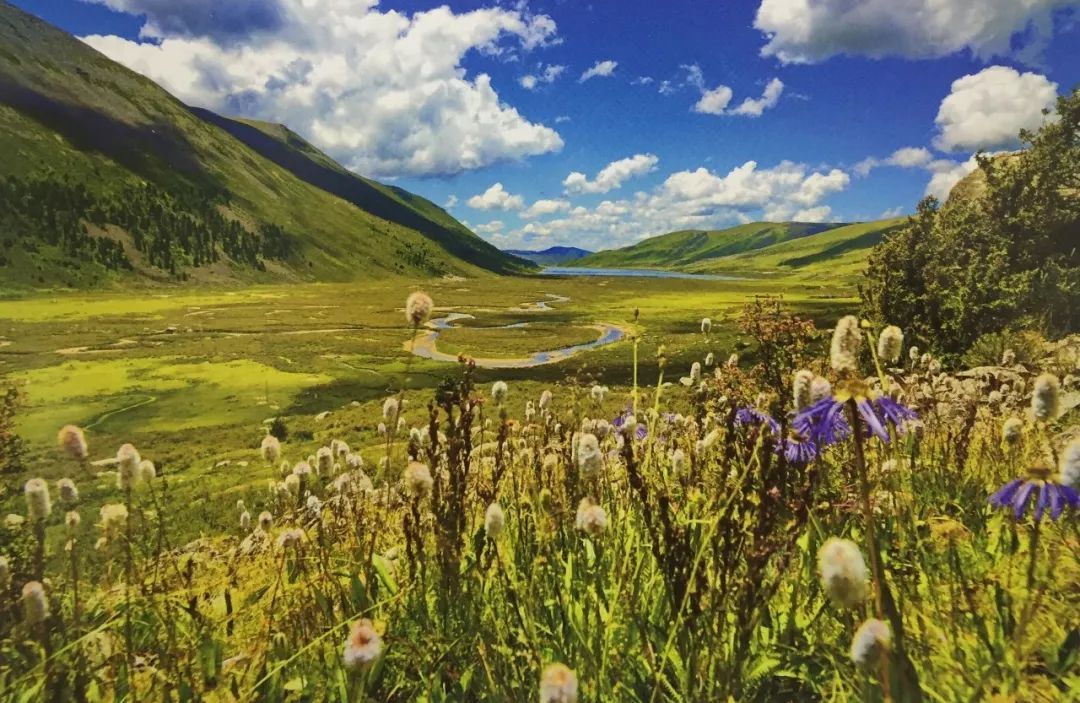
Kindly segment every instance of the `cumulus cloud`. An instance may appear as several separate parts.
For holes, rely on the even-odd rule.
[[[593,180],[589,180],[585,173],[577,172],[572,172],[563,180],[563,185],[568,193],[606,193],[620,187],[626,181],[654,170],[659,160],[657,156],[650,154],[636,154],[630,157],[611,162],[601,170]]]
[[[530,244],[572,243],[590,248],[607,248],[629,244],[646,237],[673,230],[718,228],[762,219],[816,221],[827,221],[833,218],[832,210],[821,201],[847,188],[849,175],[839,169],[815,170],[803,164],[784,161],[770,168],[760,168],[755,161],[749,161],[723,175],[704,168],[673,173],[649,192],[638,192],[631,197],[603,201],[595,207],[574,206],[560,217],[542,222],[531,222],[506,234],[499,243]]]
[[[857,175],[865,177],[874,169],[881,166],[892,166],[902,168],[919,168],[926,167],[933,159],[932,153],[924,147],[903,147],[895,151],[888,157],[881,159],[874,157],[869,157],[857,163],[852,169]]]
[[[719,115],[725,114],[725,110],[733,97],[733,92],[731,88],[725,85],[721,85],[713,89],[703,92],[700,99],[693,107],[693,111],[704,114]]]
[[[739,106],[730,111],[730,114],[743,116],[758,117],[766,110],[776,105],[784,89],[784,83],[777,78],[773,78],[766,86],[761,98],[757,99],[746,98]]]
[[[565,211],[570,209],[570,205],[569,201],[562,199],[539,199],[519,214],[522,219],[532,219]]]
[[[496,182],[483,193],[470,198],[465,202],[469,207],[479,210],[519,210],[524,207],[524,201],[521,195],[510,194],[500,182]]]
[[[767,42],[760,53],[788,63],[818,62],[838,54],[859,55],[872,57],[897,56],[920,59],[939,57],[966,50],[982,60],[1012,54],[1030,58],[1036,56],[1053,30],[1055,10],[1077,4],[1075,0],[860,0],[762,0],[753,25],[766,35]]]
[[[115,36],[88,36],[84,41],[119,62],[154,79],[185,102],[232,114],[286,123],[352,169],[377,176],[441,175],[559,150],[563,141],[554,129],[530,121],[501,99],[484,72],[470,76],[461,63],[468,53],[514,56],[554,41],[556,28],[549,16],[531,14],[525,9],[488,8],[458,14],[445,6],[410,15],[395,11],[379,11],[374,0],[288,0],[224,2],[217,0],[105,0],[111,8],[147,14],[143,33],[159,35],[158,42],[131,41]],[[224,25],[238,30],[226,37],[206,24],[211,12],[240,18]],[[251,20],[244,12],[256,6],[272,8],[283,21]]]
[[[956,162],[946,159],[936,160],[927,166],[932,175],[925,191],[925,195],[937,197],[940,201],[946,201],[954,185],[978,167],[977,158],[973,155],[964,162]]]
[[[578,81],[580,84],[595,77],[608,77],[612,75],[619,62],[612,60],[602,60],[597,62],[590,68],[583,72]]]
[[[475,232],[481,235],[491,236],[502,232],[505,225],[503,221],[499,220],[493,220],[487,223],[478,225],[473,228]]]
[[[536,73],[527,74],[519,78],[519,84],[526,89],[531,90],[542,84],[549,84],[554,82],[565,70],[567,66],[561,65],[549,65],[545,66],[541,64]]]
[[[1011,67],[991,66],[975,74],[965,75],[952,83],[950,94],[942,101],[935,120],[938,130],[934,145],[944,151],[974,151],[982,149],[1005,149],[1019,146],[1018,134],[1021,129],[1035,129],[1042,125],[1046,117],[1042,111],[1054,108],[1058,86],[1042,75],[1033,72],[1021,73]]]

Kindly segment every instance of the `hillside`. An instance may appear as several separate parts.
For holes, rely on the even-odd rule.
[[[6,156],[0,163],[0,276],[5,290],[33,287],[93,287],[154,280],[212,282],[292,280],[346,280],[375,275],[469,275],[520,270],[529,264],[499,252],[429,201],[401,190],[355,176],[284,127],[231,120],[185,106],[150,80],[123,67],[49,24],[0,1],[0,148]]]
[[[590,255],[592,251],[570,246],[554,246],[546,249],[537,251],[529,250],[502,250],[507,254],[519,257],[540,265],[563,265]]]
[[[756,222],[721,230],[706,231],[698,230],[677,231],[652,237],[627,247],[599,252],[573,262],[573,266],[624,268],[685,268],[704,261],[761,249],[777,243],[812,235],[839,226],[831,223],[770,223]]]

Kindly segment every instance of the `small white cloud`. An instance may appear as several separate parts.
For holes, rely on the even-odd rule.
[[[487,223],[475,226],[473,229],[476,233],[489,236],[501,233],[504,228],[504,222],[500,220],[493,220]]]
[[[526,209],[520,213],[520,217],[527,220],[569,210],[570,206],[569,202],[563,199],[539,199]]]
[[[716,115],[723,115],[727,106],[730,102],[733,96],[733,92],[731,88],[725,85],[721,85],[713,89],[705,91],[697,103],[693,106],[693,111],[698,113]]]
[[[653,83],[654,79],[649,76],[639,76],[631,81],[631,85],[649,85]]]
[[[568,193],[606,193],[620,187],[625,181],[645,174],[655,169],[659,159],[654,154],[637,154],[630,157],[611,162],[598,173],[595,179],[590,181],[584,173],[572,172],[564,179],[563,184]]]
[[[569,122],[571,121],[571,117],[567,115],[560,115],[555,118],[555,123],[558,124]]]
[[[821,205],[796,211],[791,220],[798,222],[805,222],[816,223],[827,222],[831,219],[832,212],[830,207],[826,205]]]
[[[482,210],[518,210],[524,207],[524,201],[522,196],[508,193],[500,182],[496,182],[483,193],[472,197],[467,200],[467,205],[473,209]]]
[[[566,67],[562,65],[546,65],[540,64],[537,73],[529,74],[523,76],[519,78],[519,84],[526,89],[531,90],[542,84],[551,84],[564,72]]]
[[[880,214],[878,219],[890,219],[895,218],[900,216],[904,213],[904,209],[900,206],[896,206],[896,207],[888,209],[884,211]]]
[[[777,103],[784,89],[784,83],[777,78],[773,78],[766,86],[761,98],[757,99],[747,98],[737,107],[728,114],[753,117],[758,117],[767,109],[774,107]]]
[[[883,166],[892,166],[902,168],[923,168],[928,166],[934,158],[931,152],[924,147],[903,147],[895,151],[888,157],[884,159],[869,157],[855,164],[852,169],[859,177],[866,177],[873,169]]]
[[[449,209],[455,207],[458,203],[458,199],[456,195],[451,194],[447,199],[444,206],[445,209]]]
[[[938,130],[934,145],[944,151],[974,151],[982,149],[1009,149],[1019,147],[1018,133],[1022,129],[1035,129],[1042,125],[1046,118],[1042,111],[1053,109],[1057,96],[1057,85],[1042,75],[1031,72],[1021,74],[1013,68],[1002,66],[991,66],[975,74],[966,75],[952,82],[950,94],[942,101],[935,120]]]
[[[612,60],[602,60],[597,62],[590,68],[585,71],[580,77],[578,82],[581,83],[595,77],[608,77],[612,75],[619,62]]]

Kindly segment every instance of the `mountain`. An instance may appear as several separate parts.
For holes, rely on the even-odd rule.
[[[621,268],[684,268],[704,261],[760,249],[780,242],[809,236],[839,226],[835,224],[803,223],[778,223],[756,222],[721,230],[706,231],[698,230],[677,231],[652,237],[627,247],[599,252],[575,261],[573,266]]]
[[[66,33],[0,0],[0,183],[0,289],[71,286],[90,287],[158,281],[231,282],[343,280],[386,275],[471,275],[523,271],[533,264],[496,250],[436,205],[416,195],[354,175],[283,126],[228,118],[184,105],[152,81],[116,63]]]
[[[593,253],[591,251],[575,247],[563,246],[553,246],[546,249],[537,251],[529,250],[502,250],[507,254],[528,260],[540,265],[554,266],[563,264],[580,259]]]

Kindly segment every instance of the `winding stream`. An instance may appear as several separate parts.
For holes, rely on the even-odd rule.
[[[508,358],[489,358],[473,357],[477,367],[494,369],[505,368],[529,368],[557,362],[582,352],[614,343],[624,338],[628,332],[623,328],[609,323],[596,323],[583,326],[598,330],[599,336],[595,341],[549,350],[535,352],[526,357]],[[456,362],[459,355],[438,351],[437,342],[442,330],[453,329],[456,321],[464,319],[475,319],[474,315],[457,312],[452,312],[443,317],[431,319],[428,323],[429,329],[420,333],[410,342],[404,344],[405,349],[420,357],[440,361]],[[547,299],[509,309],[514,311],[529,312],[551,310],[550,304],[568,302],[570,297],[547,294]],[[530,322],[520,322],[501,326],[494,329],[509,329],[527,327]]]

